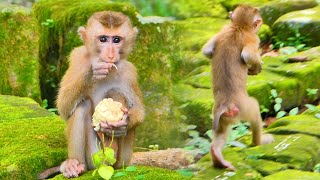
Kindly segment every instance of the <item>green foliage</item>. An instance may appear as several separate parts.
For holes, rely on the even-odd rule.
[[[126,2],[130,3],[135,6],[140,14],[144,16],[169,16],[176,17],[180,19],[188,18],[193,17],[206,17],[210,16],[217,17],[226,17],[227,13],[224,7],[216,0],[200,0],[196,1],[190,0],[152,0],[154,1],[146,0],[112,0],[118,2]]]
[[[314,172],[319,173],[320,173],[320,162],[318,165],[317,163],[313,169]]]
[[[282,105],[283,99],[279,97],[278,98],[278,93],[276,89],[272,89],[271,92],[270,90],[271,96],[269,97],[274,104],[273,108],[275,113],[276,113],[276,119],[278,119],[286,115],[287,114],[286,111],[282,110],[280,109],[282,109]],[[299,110],[299,109],[300,108],[296,107],[294,108],[289,111],[289,116],[298,114]]]
[[[305,90],[307,91],[307,95],[309,100],[312,101],[316,100],[317,98],[318,89],[314,89],[308,88]]]
[[[114,170],[112,166],[106,165],[108,164],[113,165],[116,161],[116,159],[114,157],[114,151],[111,147],[111,146],[113,142],[114,135],[112,133],[112,139],[110,144],[109,147],[105,147],[104,140],[104,134],[102,134],[102,142],[99,143],[102,149],[101,149],[92,155],[92,159],[93,163],[96,168],[93,173],[92,176],[95,176],[96,172],[103,178],[107,180],[111,178],[114,172]]]
[[[259,36],[261,42],[263,43],[267,43],[269,40],[270,42],[270,40],[272,36],[272,31],[270,27],[268,25],[264,24],[263,24],[258,32],[258,36]]]
[[[301,35],[300,31],[299,33],[299,28],[295,28],[294,30],[293,28],[293,32],[292,36],[288,37],[285,41],[281,40],[280,40],[278,36],[272,36],[274,44],[273,47],[274,49],[278,49],[284,47],[289,46],[293,47],[297,49],[297,51],[303,51],[311,48],[306,46],[310,40],[311,39],[307,36],[309,35]]]
[[[211,142],[213,138],[213,134],[211,129],[207,131],[204,135],[200,136],[199,132],[194,129],[197,128],[193,126],[189,126],[191,127],[188,131],[189,138],[186,141],[186,145],[185,149],[188,150],[192,150],[193,155],[202,154],[208,154],[211,146]],[[237,141],[236,140],[245,135],[248,133],[248,127],[246,123],[238,122],[240,123],[231,126],[231,131],[228,137],[226,144],[228,146],[246,147],[245,145]]]

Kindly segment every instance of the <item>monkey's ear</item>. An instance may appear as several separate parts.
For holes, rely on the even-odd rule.
[[[78,32],[77,30],[79,37],[80,35],[80,39],[83,41],[85,41],[87,37],[85,36],[87,36],[85,27],[81,26],[78,28]]]
[[[233,11],[230,11],[228,17],[232,20],[233,19],[232,14],[233,16]]]

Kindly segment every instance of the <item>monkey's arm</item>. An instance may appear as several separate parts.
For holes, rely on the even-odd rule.
[[[87,58],[86,48],[83,46],[73,50],[70,56],[70,65],[63,78],[60,85],[60,89],[58,93],[57,102],[57,107],[59,112],[63,119],[68,119],[72,114],[78,104],[83,100],[84,96],[84,91],[89,85],[90,78],[92,75],[91,68],[91,64],[88,57]]]
[[[144,107],[142,101],[142,94],[137,82],[135,81],[136,82],[132,82],[131,87],[133,91],[135,93],[133,96],[133,102],[129,108],[128,113],[129,118],[128,119],[128,129],[130,129],[137,126],[138,125],[143,121],[145,113],[144,111]]]
[[[206,57],[211,59],[213,54],[215,44],[216,38],[216,36],[214,36],[203,46],[202,51],[202,52]]]
[[[251,75],[255,75],[261,72],[261,66],[263,63],[259,54],[258,48],[256,44],[247,44],[243,49],[241,53],[241,57],[247,65],[248,67],[248,74]]]

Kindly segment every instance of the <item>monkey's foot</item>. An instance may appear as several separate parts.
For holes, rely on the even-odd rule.
[[[67,159],[61,164],[60,168],[60,172],[67,178],[78,177],[79,175],[80,174],[85,171],[85,166],[84,164],[80,164],[78,160],[74,159]]]
[[[235,171],[236,170],[234,166],[229,162],[225,160],[224,159],[222,156],[221,151],[217,150],[212,146],[211,149],[211,153],[214,167],[222,168],[226,168],[232,171]]]

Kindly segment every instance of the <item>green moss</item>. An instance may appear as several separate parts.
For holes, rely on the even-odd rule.
[[[305,115],[289,116],[282,118],[271,124],[268,128],[268,132],[274,133],[277,134],[293,134],[298,133],[307,134],[315,136],[320,137],[319,127],[320,123],[320,120],[314,116],[314,112],[313,115]]]
[[[228,14],[226,10],[219,2],[220,1],[212,0],[200,0],[196,1],[190,0],[173,0],[170,4],[171,8],[175,10],[177,12],[173,15],[175,16],[181,19],[181,18],[202,17],[211,17],[226,18]]]
[[[3,121],[8,121],[8,120],[12,121],[20,119],[32,118],[45,117],[50,116],[54,116],[49,112],[40,107],[38,103],[28,98],[19,97],[3,95],[0,95],[0,123]]]
[[[222,3],[221,4],[225,7],[226,7],[228,11],[230,11],[234,10],[235,7],[240,4],[245,4],[253,6],[255,6],[255,7],[268,2],[272,0],[224,0],[220,2]]]
[[[209,89],[193,88],[192,86],[184,84],[178,84],[173,87],[173,91],[175,96],[176,101],[183,105],[180,106],[182,112],[185,116],[184,122],[188,124],[193,124],[197,125],[197,129],[202,132],[204,132],[209,129],[212,125],[212,119],[210,118],[213,100],[212,95],[212,91]]]
[[[30,97],[41,103],[40,91],[39,76],[38,47],[38,30],[35,21],[30,14],[27,9],[15,6],[9,6],[1,10],[0,17],[0,41],[1,45],[0,52],[0,56],[2,64],[0,68],[0,94],[6,94]]]
[[[177,172],[165,169],[154,167],[137,166],[137,171],[131,172],[127,172],[127,175],[122,177],[114,177],[110,179],[113,180],[119,180],[136,179],[139,175],[144,177],[143,179],[166,180],[186,180],[191,179],[190,177],[186,177],[179,174]],[[99,177],[98,172],[93,178],[92,173],[94,171],[90,171],[77,178],[77,179],[81,180],[81,179],[85,180],[89,180],[93,179],[93,180],[97,179],[101,179],[103,178]],[[61,175],[51,179],[54,180],[66,179]],[[123,171],[121,170],[116,170],[115,173],[118,172]]]
[[[260,10],[264,23],[268,24],[270,26],[281,16],[289,12],[299,10],[311,8],[317,6],[317,2],[314,0],[302,0],[304,1],[298,0],[292,0],[290,1],[272,1],[269,3],[263,4],[262,7],[259,3],[260,9]]]
[[[37,174],[46,168],[59,165],[66,157],[66,141],[64,137],[64,123],[60,118],[54,117],[40,117],[38,118],[31,118],[12,121],[5,121],[1,122],[0,131],[1,132],[0,136],[1,140],[0,145],[1,149],[0,154],[1,163],[0,170],[0,179],[35,179]]]
[[[228,171],[225,169],[220,169],[212,167],[212,163],[211,159],[210,154],[207,155],[200,160],[197,164],[198,167],[201,167],[201,169],[193,179],[197,180],[208,179],[228,179],[232,180],[243,179],[260,179],[261,175],[255,170],[243,162],[242,157],[243,159],[243,154],[237,150],[236,149],[238,148],[228,148],[223,151],[223,154],[227,161],[229,161],[233,162],[236,167],[237,171],[233,172]]]
[[[65,122],[56,116],[51,114],[46,110],[42,108],[33,100],[29,98],[24,98],[4,95],[0,95],[0,143],[0,179],[34,179],[38,173],[46,168],[59,165],[66,157],[66,141],[64,135]]]
[[[296,11],[286,14],[282,16],[274,23],[273,27],[274,35],[275,33],[277,39],[281,41],[286,41],[290,37],[296,37],[296,32],[298,29],[298,31],[301,35],[305,37],[303,43],[307,44],[307,46],[316,46],[320,45],[319,41],[320,37],[320,25],[319,21],[320,11],[320,6],[317,6],[317,7],[300,11]]]
[[[270,27],[268,25],[264,24],[263,24],[260,29],[258,33],[259,39],[260,37],[261,44],[268,43],[271,39],[272,35],[272,31]]]
[[[315,180],[320,178],[320,174],[318,173],[308,172],[304,171],[292,170],[284,170],[286,171],[281,171],[277,173],[271,175],[264,178],[262,179],[264,180],[287,179],[302,179]]]

